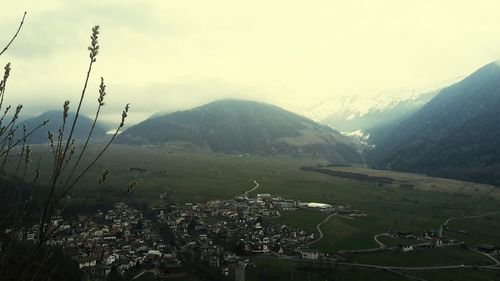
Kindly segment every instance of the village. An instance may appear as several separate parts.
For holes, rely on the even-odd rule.
[[[252,266],[249,257],[256,255],[263,255],[279,257],[291,257],[308,260],[316,260],[325,259],[326,255],[310,247],[319,237],[302,229],[288,225],[283,225],[263,222],[267,218],[276,218],[281,216],[283,212],[288,212],[300,209],[308,209],[327,214],[336,214],[352,218],[362,217],[366,219],[367,215],[344,205],[334,206],[330,204],[311,202],[307,203],[281,197],[274,197],[270,194],[263,193],[257,194],[255,198],[249,198],[246,193],[228,200],[214,200],[203,203],[187,203],[181,206],[173,204],[166,204],[157,208],[160,222],[167,225],[178,243],[198,261],[214,271],[219,271],[222,275],[235,280],[243,280],[245,269]]]
[[[442,247],[460,245],[459,241],[443,238],[443,233],[449,229],[445,224],[438,230],[428,230],[420,238],[408,231],[392,229],[386,233],[378,234],[373,238],[381,247],[368,249],[340,251],[336,253],[324,253],[310,246],[323,238],[319,227],[320,235],[290,225],[271,223],[269,219],[278,218],[286,212],[291,212],[303,209],[325,213],[326,217],[337,216],[352,219],[365,219],[368,215],[352,208],[348,205],[335,205],[326,203],[306,202],[261,193],[252,198],[246,194],[226,200],[214,200],[206,202],[177,204],[170,200],[168,194],[161,194],[162,204],[151,209],[147,217],[139,210],[120,201],[107,211],[99,210],[94,214],[82,217],[77,221],[67,221],[60,215],[52,217],[51,227],[57,230],[47,245],[60,248],[69,256],[86,275],[88,280],[106,280],[110,274],[115,273],[132,280],[149,271],[161,279],[182,278],[187,270],[196,271],[239,281],[245,280],[245,271],[254,267],[251,260],[253,256],[267,256],[287,259],[326,262],[349,262],[348,258],[349,254],[370,252],[386,250],[403,252],[412,251],[417,247]],[[16,233],[19,240],[36,243],[37,239],[38,225],[20,230]],[[402,242],[398,246],[386,246],[377,239],[381,236],[389,236]],[[494,259],[491,255],[499,251],[496,247],[489,245],[482,245],[475,250],[485,254]]]
[[[74,261],[79,269],[85,274],[87,280],[105,280],[113,271],[122,276],[132,276],[146,270],[153,270],[157,275],[169,276],[182,274],[181,265],[174,250],[165,243],[158,233],[153,227],[153,223],[150,219],[146,219],[140,211],[122,202],[118,202],[110,209],[106,211],[99,211],[91,216],[83,216],[77,221],[68,222],[59,215],[51,218],[51,229],[57,230],[53,236],[46,242],[48,246],[62,249],[64,253]],[[38,238],[38,224],[28,228],[21,229],[17,235],[20,241],[36,243]]]
[[[308,247],[318,238],[315,234],[292,226],[264,223],[264,218],[278,217],[284,212],[305,208],[326,213],[341,213],[352,217],[367,216],[347,206],[335,206],[324,203],[305,203],[268,194],[259,194],[254,198],[240,196],[227,200],[215,200],[202,203],[189,203],[178,205],[164,200],[162,205],[154,208],[152,217],[146,218],[144,214],[132,206],[119,202],[106,211],[100,210],[93,214],[79,217],[76,221],[67,221],[60,215],[52,217],[50,224],[55,233],[47,242],[47,246],[61,248],[65,254],[71,258],[90,280],[105,280],[113,272],[132,279],[145,272],[153,272],[157,277],[172,278],[182,276],[185,270],[181,257],[182,253],[189,253],[194,261],[204,266],[209,270],[231,279],[244,280],[245,270],[251,264],[248,258],[253,255],[294,256],[302,259],[315,260],[323,258],[325,255]],[[19,241],[37,243],[39,226],[35,225],[15,231]],[[165,195],[160,195],[163,200]]]

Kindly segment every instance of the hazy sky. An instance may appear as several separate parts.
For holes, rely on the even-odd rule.
[[[132,104],[131,120],[137,121],[155,112],[185,108],[226,97],[253,99],[277,104],[291,110],[300,110],[337,95],[376,95],[386,90],[419,88],[467,74],[487,63],[500,58],[500,1],[415,0],[372,1],[296,0],[210,0],[190,1],[148,0],[70,0],[66,1],[46,0],[27,1],[18,0],[0,4],[0,42],[8,42],[24,11],[28,11],[26,23],[19,36],[6,55],[0,57],[0,63],[12,62],[12,77],[8,92],[8,103],[23,103],[28,111],[36,113],[61,105],[66,98],[76,103],[88,62],[87,48],[91,25],[101,24],[101,50],[90,85],[88,99],[91,109],[95,102],[99,76],[105,76],[108,86],[106,118],[114,119],[113,112],[118,114],[126,101]]]

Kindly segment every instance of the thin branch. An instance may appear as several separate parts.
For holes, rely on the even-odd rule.
[[[22,148],[21,153],[19,157],[18,163],[14,172],[14,176],[16,176],[20,168],[20,167],[23,157],[26,147],[26,127],[27,126],[23,125],[23,139],[24,139],[22,143]]]
[[[98,107],[89,133],[82,148],[72,169],[65,183],[66,186],[70,181],[74,174],[85,152],[98,120],[100,112],[102,106],[104,106],[104,96],[106,95],[105,88],[104,80],[101,76],[101,82],[99,91],[100,95],[98,101]]]
[[[50,188],[45,205],[44,206],[42,214],[42,217],[39,234],[41,241],[46,233],[46,227],[43,225],[46,219],[52,215],[52,211],[51,202],[54,198],[54,195],[59,176],[61,176],[60,172],[62,167],[58,164],[63,161],[69,148],[70,141],[73,135],[76,125],[80,111],[83,100],[84,99],[94,60],[91,57],[80,99],[72,124],[68,139],[67,140],[64,149],[57,151],[57,161],[50,184]],[[38,245],[41,246],[41,244]]]
[[[20,31],[24,23],[24,22],[27,12],[25,11],[21,21],[18,28],[16,32],[10,41],[4,48],[0,53],[0,56],[9,48],[12,43],[16,38]]]
[[[74,186],[88,171],[100,158],[109,147],[116,137],[124,125],[125,117],[126,119],[129,108],[129,104],[128,103],[125,107],[124,111],[122,113],[122,120],[121,122],[118,126],[115,132],[111,138],[105,146],[93,161],[89,164],[67,188],[61,194],[59,198],[59,200],[67,194]]]
[[[4,150],[0,150],[0,156],[4,155],[8,151],[15,147],[20,143],[31,136],[34,133],[40,128],[43,126],[45,126],[47,124],[48,120],[40,124],[27,134],[25,138],[19,139],[16,142],[9,146]]]
[[[89,56],[90,60],[79,102],[74,118],[72,122],[71,129],[64,148],[57,152],[58,156],[57,162],[61,164],[56,166],[50,184],[50,189],[42,213],[39,235],[41,240],[46,234],[47,230],[44,224],[45,220],[48,220],[52,214],[54,207],[52,203],[56,204],[59,200],[55,194],[58,180],[61,175],[61,171],[63,162],[66,157],[70,144],[78,119],[83,101],[85,96],[93,65],[96,61],[96,57],[99,49],[98,41],[99,27],[98,25],[92,28],[91,42],[91,46],[88,48],[90,52]],[[39,243],[38,248],[42,245]]]

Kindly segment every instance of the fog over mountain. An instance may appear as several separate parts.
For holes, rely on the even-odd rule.
[[[30,1],[21,0],[4,2],[1,11],[0,34],[11,34],[24,11],[29,11],[26,24],[4,59],[13,63],[9,89],[16,89],[16,95],[8,95],[7,104],[24,104],[26,115],[37,115],[61,105],[68,98],[74,105],[82,83],[83,67],[75,67],[85,64],[88,29],[95,24],[100,24],[102,38],[101,55],[89,83],[88,104],[95,102],[100,75],[108,82],[107,104],[102,116],[105,121],[118,122],[123,104],[131,102],[128,124],[138,123],[157,112],[184,110],[216,100],[227,98],[254,100],[270,103],[300,114],[325,101],[341,101],[344,97],[360,96],[360,100],[377,100],[381,103],[391,99],[390,89],[416,89],[471,72],[484,62],[500,58],[500,37],[495,35],[500,22],[497,12],[500,4],[494,1],[434,1],[403,1],[392,0],[370,1],[339,1],[317,0],[314,5],[301,1],[256,1],[246,2],[221,0],[214,4],[209,1],[175,1],[131,0],[125,5],[119,0]],[[332,124],[340,126],[335,119]]]

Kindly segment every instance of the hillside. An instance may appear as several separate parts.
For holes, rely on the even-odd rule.
[[[62,111],[49,111],[40,115],[20,122],[20,128],[25,124],[28,132],[46,120],[50,121],[44,126],[31,135],[28,139],[28,143],[37,144],[44,143],[48,143],[47,135],[49,130],[51,132],[56,136],[62,124]],[[74,134],[74,138],[78,139],[86,137],[91,127],[93,120],[86,116],[80,114]],[[98,137],[103,136],[107,133],[105,127],[98,123],[95,128],[93,133],[93,137]],[[67,119],[71,122],[75,115],[70,113]],[[19,133],[17,137],[22,137]]]
[[[368,154],[369,162],[375,167],[424,173],[448,177],[496,184],[500,184],[500,147],[498,143],[500,136],[500,73],[500,66],[496,63],[491,63],[481,68],[460,82],[444,89],[433,99],[417,112],[394,127],[381,129],[373,137],[372,141],[376,148]]]
[[[190,110],[177,112],[159,117],[150,118],[137,125],[130,128],[120,135],[117,142],[133,144],[160,144],[170,142],[186,142],[205,147],[217,152],[232,153],[249,153],[265,155],[272,154],[284,154],[299,155],[303,153],[313,154],[318,157],[324,158],[336,163],[360,162],[360,155],[349,140],[336,131],[326,126],[320,125],[309,119],[272,105],[250,101],[232,100],[220,100]]]

